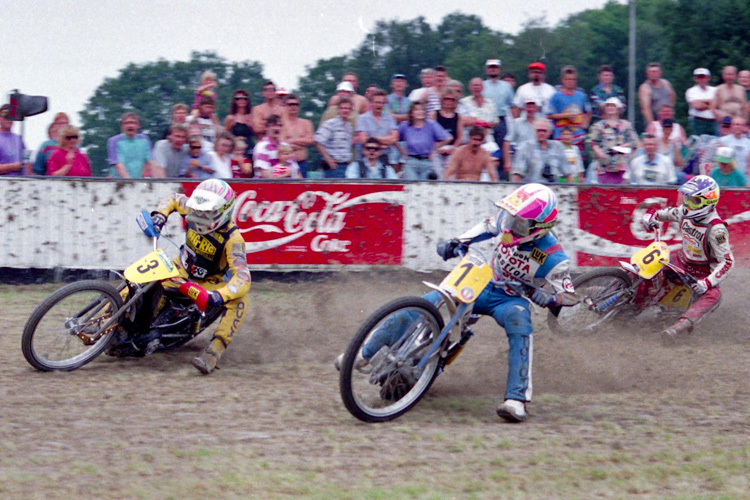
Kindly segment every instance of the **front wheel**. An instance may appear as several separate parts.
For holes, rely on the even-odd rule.
[[[395,419],[415,406],[427,391],[439,373],[443,363],[439,350],[432,355],[422,369],[417,366],[428,350],[434,339],[438,337],[444,326],[442,317],[435,305],[421,297],[405,297],[391,302],[377,310],[361,325],[346,350],[342,361],[340,377],[340,393],[345,406],[352,415],[365,422],[382,422]]]
[[[122,300],[116,289],[109,284],[97,281],[88,280],[70,284],[59,289],[44,300],[32,313],[25,326],[22,337],[22,349],[25,359],[35,368],[42,371],[69,371],[74,370],[93,360],[107,348],[117,330],[117,322],[107,327],[108,319],[122,307]]]
[[[631,277],[625,270],[617,268],[603,268],[581,274],[572,281],[576,293],[582,299],[579,303],[571,307],[563,307],[558,316],[548,313],[548,325],[553,332],[564,334],[577,334],[595,331],[601,326],[614,319],[622,309],[631,299]]]

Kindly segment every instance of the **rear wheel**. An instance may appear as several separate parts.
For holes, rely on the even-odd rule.
[[[591,271],[577,277],[572,281],[576,292],[582,299],[579,303],[570,307],[563,307],[557,317],[551,313],[548,314],[548,325],[553,332],[564,334],[577,334],[595,331],[601,326],[613,320],[631,300],[631,279],[629,274],[624,270],[617,268],[605,268]]]
[[[429,349],[434,339],[438,337],[444,326],[443,319],[435,305],[421,297],[407,297],[392,301],[373,313],[358,330],[346,350],[342,362],[340,377],[340,392],[345,406],[352,415],[365,422],[382,422],[394,419],[411,409],[426,393],[439,373],[443,363],[439,350],[432,355],[422,369],[417,366]],[[368,361],[363,367],[363,358]]]
[[[77,369],[94,359],[106,349],[117,330],[117,322],[110,326],[105,326],[110,317],[122,307],[122,300],[116,289],[107,283],[88,280],[70,284],[61,288],[45,299],[32,313],[25,326],[22,337],[22,350],[25,358],[35,368],[42,371],[69,371]]]

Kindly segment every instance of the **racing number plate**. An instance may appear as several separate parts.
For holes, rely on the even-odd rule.
[[[659,301],[659,304],[668,308],[675,308],[678,310],[683,311],[687,309],[690,304],[692,293],[689,287],[682,285],[676,285],[670,290],[668,294]]]
[[[630,263],[638,269],[639,275],[645,279],[650,279],[658,273],[669,259],[670,250],[665,242],[652,242],[651,244],[632,255]]]
[[[177,268],[162,249],[158,249],[132,264],[125,270],[124,275],[130,282],[137,283],[146,283],[154,281],[159,281],[178,276],[179,272]]]
[[[440,288],[448,291],[460,301],[466,303],[470,303],[476,300],[482,291],[492,279],[492,269],[484,260],[474,255],[469,254],[463,257],[456,267],[452,270],[440,284]]]

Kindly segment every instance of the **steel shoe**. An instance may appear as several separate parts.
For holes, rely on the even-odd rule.
[[[522,422],[526,420],[528,415],[526,411],[526,405],[524,402],[508,399],[499,405],[496,411],[498,416],[509,422]]]

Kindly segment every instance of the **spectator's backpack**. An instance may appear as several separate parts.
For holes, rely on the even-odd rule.
[[[360,178],[365,179],[367,178],[367,174],[368,170],[364,160],[358,160]],[[386,179],[386,168],[382,162],[380,162],[380,174],[381,178]]]

